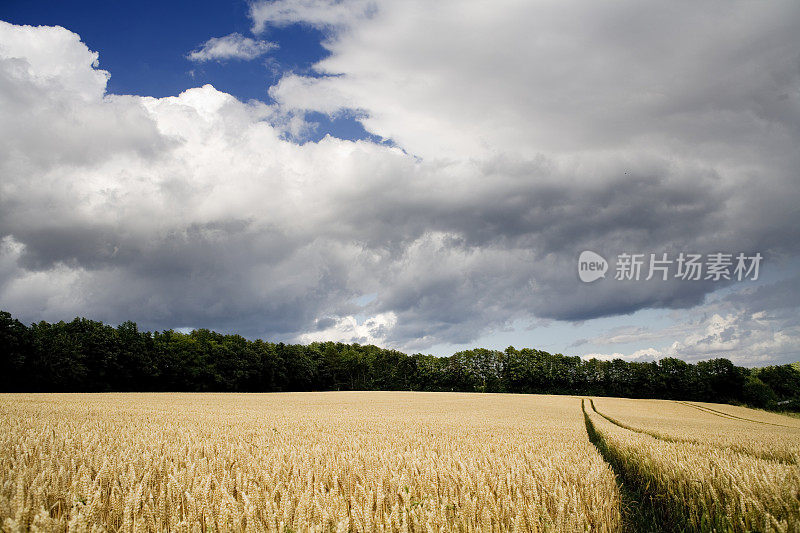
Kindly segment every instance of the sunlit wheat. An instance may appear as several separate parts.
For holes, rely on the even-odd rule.
[[[655,499],[656,504],[673,516],[677,524],[692,531],[729,531],[736,532],[759,531],[800,532],[800,469],[797,465],[762,459],[724,447],[690,442],[673,442],[629,430],[614,424],[593,411],[588,401],[585,406],[591,427],[599,437],[599,444],[608,458],[623,472],[625,479],[643,489]],[[710,426],[709,434],[715,430]]]
[[[599,412],[628,428],[646,432],[663,439],[708,444],[727,448],[761,458],[800,464],[800,420],[777,414],[739,407],[716,404],[682,403],[665,400],[638,400],[615,398],[594,398],[593,402]],[[730,416],[719,416],[715,411],[723,415],[729,411]],[[694,406],[704,407],[699,409]]]
[[[398,393],[309,393],[303,394],[247,395],[134,394],[128,395],[6,395],[0,403],[0,517],[6,530],[220,531],[617,531],[620,524],[620,496],[611,470],[586,437],[579,399],[547,396]]]

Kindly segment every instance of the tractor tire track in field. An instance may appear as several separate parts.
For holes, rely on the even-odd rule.
[[[624,429],[638,433],[645,434],[661,440],[680,443],[693,443],[696,442],[689,439],[684,439],[668,437],[655,432],[637,428],[623,423],[599,411],[594,404],[593,399],[588,399],[592,410],[607,421]]]
[[[597,449],[601,455],[614,471],[620,492],[622,523],[622,533],[655,533],[681,531],[675,527],[676,517],[670,515],[664,507],[658,504],[647,491],[641,480],[633,478],[627,474],[627,468],[617,460],[605,441],[595,429],[586,411],[584,398],[581,405],[589,440]]]
[[[794,428],[797,426],[792,426],[769,422],[750,419],[726,413],[710,408],[683,401],[677,401],[677,403],[700,410],[704,412],[725,418],[733,419],[768,425],[789,428]]]
[[[738,446],[727,446],[720,444],[714,444],[706,443],[693,439],[666,436],[657,432],[634,427],[621,422],[599,411],[594,404],[593,399],[589,399],[591,409],[598,415],[614,425],[633,432],[647,435],[666,442],[670,442],[682,444],[695,444],[708,445],[723,449],[728,449],[734,452],[769,461],[774,461],[785,464],[796,464],[794,460],[774,454],[766,453],[759,454]],[[680,404],[693,407],[693,405],[679,401]],[[751,421],[747,419],[740,419],[743,420]],[[771,424],[776,426],[779,424]]]

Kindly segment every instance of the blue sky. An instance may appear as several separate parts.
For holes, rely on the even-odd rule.
[[[632,0],[604,6],[588,1],[509,1],[493,8],[479,1],[443,2],[433,9],[423,0],[256,0],[248,2],[8,2],[0,10],[0,187],[0,303],[26,322],[86,316],[114,323],[132,318],[148,329],[204,327],[282,341],[342,340],[445,355],[472,346],[531,346],[572,355],[635,359],[728,357],[743,365],[800,359],[800,190],[796,175],[800,95],[794,35],[800,30],[800,6],[788,0],[760,6],[733,1],[723,15],[706,5],[644,7]],[[764,263],[759,282],[616,282],[613,277],[581,284],[576,273],[577,256],[588,249],[611,259],[621,253],[763,253]]]
[[[112,93],[160,97],[177,95],[188,88],[208,83],[243,100],[253,99],[269,100],[267,89],[284,70],[308,72],[312,64],[327,54],[320,44],[321,36],[320,30],[300,25],[272,30],[268,39],[281,42],[282,46],[268,55],[275,60],[279,72],[266,68],[263,61],[227,61],[223,64],[212,62],[198,65],[186,59],[186,55],[211,37],[238,32],[249,36],[252,23],[248,17],[248,4],[244,2],[188,1],[162,2],[129,2],[115,1],[69,2],[56,1],[32,2],[12,0],[2,6],[2,19],[15,24],[44,25],[61,25],[77,33],[91,50],[99,51],[101,67],[113,73],[107,88]]]
[[[77,33],[91,50],[100,51],[100,66],[113,74],[107,86],[110,93],[159,97],[176,96],[184,90],[207,83],[244,101],[254,99],[271,103],[268,90],[286,71],[314,76],[312,65],[329,54],[322,45],[325,36],[322,30],[303,24],[272,28],[258,38],[278,43],[278,47],[253,62],[234,59],[196,63],[186,58],[187,54],[209,39],[237,32],[252,37],[248,3],[243,1],[224,2],[212,1],[139,2],[103,1],[75,2],[49,1],[35,3],[16,0],[9,0],[0,10],[0,19],[16,24],[37,25],[61,25]],[[333,117],[320,113],[311,113],[308,119],[319,125],[308,140],[316,141],[327,134],[346,139],[376,138],[365,131],[361,124],[346,113]]]

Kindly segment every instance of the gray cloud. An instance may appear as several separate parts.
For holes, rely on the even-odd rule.
[[[691,309],[673,313],[672,325],[661,328],[634,326],[615,327],[599,336],[574,343],[574,347],[588,345],[614,350],[619,345],[651,346],[650,348],[637,350],[632,353],[594,354],[604,358],[619,357],[634,360],[670,356],[692,361],[714,357],[726,357],[740,364],[757,365],[793,362],[800,356],[800,278],[795,274],[777,281],[733,287],[723,296],[712,295],[705,304]]]

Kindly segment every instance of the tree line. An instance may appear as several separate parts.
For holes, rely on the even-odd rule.
[[[737,366],[727,359],[714,359],[691,364],[677,358],[664,358],[657,362],[639,362],[587,360],[528,348],[499,351],[480,348],[458,352],[446,358],[418,353],[411,355],[370,345],[318,342],[307,345],[275,343],[201,329],[186,334],[170,330],[159,332],[140,331],[135,322],[125,322],[116,327],[84,318],[52,323],[43,321],[26,326],[7,312],[0,311],[0,392],[204,391],[257,392],[331,390],[400,390],[572,394],[742,403],[758,407],[800,410],[800,368],[788,365],[751,369]]]

